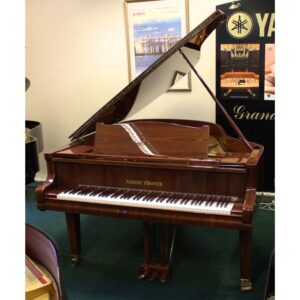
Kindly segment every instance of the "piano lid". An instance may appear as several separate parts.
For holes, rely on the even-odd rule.
[[[145,107],[158,97],[165,92],[174,84],[174,80],[178,75],[187,74],[191,69],[178,50],[181,50],[194,66],[199,61],[201,45],[213,30],[226,19],[226,14],[219,10],[217,10],[177,43],[168,51],[164,54],[147,69],[131,82],[73,133],[69,136],[72,140],[77,139],[96,130],[96,124],[99,122],[106,124],[113,124],[122,121],[129,113],[133,114]]]

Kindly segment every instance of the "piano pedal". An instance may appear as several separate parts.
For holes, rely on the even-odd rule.
[[[250,279],[240,279],[240,285],[241,291],[245,292],[246,291],[251,291],[252,289],[252,283]]]
[[[149,281],[152,282],[154,282],[158,276],[158,274],[157,270],[150,270],[147,276]]]
[[[167,272],[162,272],[159,278],[159,279],[161,283],[165,283],[169,281],[170,277],[170,270],[167,270]]]
[[[137,275],[138,279],[139,279],[141,280],[147,277],[148,271],[146,267],[145,268],[144,264],[142,264],[139,269],[138,276]]]
[[[79,255],[72,255],[71,259],[72,267],[76,267],[76,266],[79,262]]]
[[[166,283],[170,278],[171,270],[170,265],[161,266],[163,265],[156,263],[151,263],[153,264],[142,264],[139,270],[138,279],[142,279],[146,278],[150,281],[152,282],[156,280],[157,279],[162,283]]]

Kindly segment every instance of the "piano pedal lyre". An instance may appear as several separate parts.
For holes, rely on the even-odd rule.
[[[171,270],[171,266],[168,264],[164,266],[163,266],[158,263],[143,263],[140,267],[138,277],[138,279],[142,279],[146,278],[150,281],[152,282],[156,280],[157,278],[162,283],[163,283],[167,282],[170,278]]]
[[[150,224],[153,226],[150,226],[149,222],[144,222],[144,260],[143,264],[139,268],[138,278],[141,279],[148,278],[149,281],[154,281],[158,278],[161,283],[167,282],[170,278],[171,274],[171,261],[176,233],[176,226],[172,226],[172,230],[168,230],[171,226],[167,224]],[[171,237],[171,243],[168,242]],[[167,245],[170,244],[170,247]]]

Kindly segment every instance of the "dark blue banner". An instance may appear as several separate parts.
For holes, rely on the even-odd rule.
[[[216,30],[216,95],[248,140],[262,144],[265,148],[261,180],[258,189],[262,191],[268,191],[273,192],[275,189],[274,185],[275,169],[274,163],[275,159],[275,136],[274,131],[275,125],[275,19],[274,0],[243,0],[216,6],[228,15],[227,21]],[[217,108],[216,120],[229,134],[235,135],[222,113]]]

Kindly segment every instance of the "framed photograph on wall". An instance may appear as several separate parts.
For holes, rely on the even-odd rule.
[[[133,80],[145,70],[183,37],[189,32],[188,13],[188,0],[125,0],[126,27],[129,69],[129,81]],[[176,83],[168,91],[191,91],[191,77],[189,72],[187,76],[183,76],[180,80],[176,80]]]

